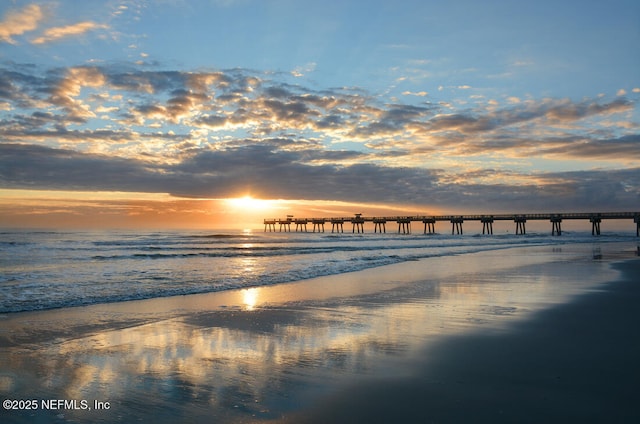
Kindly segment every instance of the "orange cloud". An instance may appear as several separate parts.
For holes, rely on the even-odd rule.
[[[100,24],[90,21],[87,21],[60,27],[55,27],[47,29],[42,36],[32,40],[32,44],[43,44],[49,42],[55,41],[62,38],[73,36],[81,35],[89,31],[97,29],[106,29],[110,27],[104,24]]]
[[[12,11],[6,14],[4,21],[0,22],[0,41],[15,44],[15,40],[12,39],[12,36],[24,34],[23,33],[37,29],[38,23],[44,17],[41,9],[38,5],[32,4],[34,5],[29,5],[20,11]]]

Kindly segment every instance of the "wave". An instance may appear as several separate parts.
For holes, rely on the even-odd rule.
[[[384,244],[372,243],[370,239],[368,244],[337,244],[313,246],[287,245],[279,245],[261,246],[257,245],[241,246],[211,247],[158,246],[139,246],[119,250],[132,252],[124,254],[120,253],[111,255],[100,254],[91,256],[90,260],[120,260],[192,258],[198,257],[207,258],[262,257],[274,257],[292,255],[296,256],[307,255],[342,253],[364,253],[374,251],[393,251],[423,249],[447,249],[454,248],[457,244],[444,241],[439,243],[433,242],[428,244],[420,243],[388,243]],[[504,245],[511,246],[527,242],[522,240],[515,243],[498,239],[491,243],[481,244],[488,248],[494,248]]]
[[[222,234],[179,234],[173,233],[130,235],[103,234],[102,238],[80,234],[69,247],[67,240],[74,240],[67,232],[56,238],[29,238],[37,248],[9,245],[2,248],[0,266],[0,313],[48,309],[180,295],[212,292],[278,284],[426,258],[536,245],[560,245],[570,243],[600,243],[631,240],[626,234],[594,238],[590,235],[567,233],[560,237],[539,234],[513,235],[475,236],[367,234],[363,235],[335,234],[232,235]]]
[[[226,278],[211,282],[206,279],[200,280],[177,279],[171,276],[155,275],[146,275],[142,273],[130,273],[138,276],[113,284],[105,284],[97,282],[98,286],[84,284],[76,286],[60,287],[52,292],[47,284],[27,283],[22,285],[22,289],[18,291],[13,290],[5,291],[5,296],[0,303],[0,313],[7,313],[53,309],[111,303],[126,301],[215,292],[253,287],[268,286],[319,277],[363,270],[369,268],[434,257],[472,253],[480,251],[510,248],[510,244],[493,246],[460,246],[446,251],[418,252],[406,255],[389,254],[363,255],[343,260],[332,259],[316,263],[312,262],[303,267],[290,269],[285,273],[280,272],[251,274],[239,274],[232,278]]]

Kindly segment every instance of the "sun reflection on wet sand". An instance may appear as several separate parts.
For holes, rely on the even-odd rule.
[[[245,289],[241,290],[243,298],[243,302],[245,306],[245,309],[250,311],[255,309],[258,300],[258,296],[259,290],[256,288]]]

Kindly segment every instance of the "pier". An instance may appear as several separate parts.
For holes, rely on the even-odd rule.
[[[373,233],[386,233],[386,223],[391,222],[398,223],[398,234],[411,234],[411,223],[418,222],[424,224],[424,234],[434,234],[436,222],[449,222],[452,226],[452,234],[463,235],[463,223],[471,221],[476,221],[482,223],[482,234],[492,235],[494,221],[511,221],[515,223],[515,235],[526,235],[526,222],[545,220],[551,223],[551,235],[556,236],[562,235],[562,222],[568,220],[584,220],[591,223],[592,235],[597,236],[601,234],[601,223],[605,220],[632,220],[636,227],[636,236],[640,236],[640,212],[609,212],[587,213],[580,212],[577,213],[506,214],[458,215],[432,215],[366,217],[359,213],[351,217],[311,218],[294,218],[291,214],[284,219],[264,219],[265,232],[275,232],[278,225],[278,231],[291,232],[291,225],[295,224],[295,231],[308,232],[307,223],[313,223],[313,232],[325,232],[325,223],[331,223],[332,227],[331,232],[344,233],[344,223],[352,223],[352,233],[365,233],[364,224],[371,222],[374,226]]]

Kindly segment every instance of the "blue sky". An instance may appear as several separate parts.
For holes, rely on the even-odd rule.
[[[56,192],[56,213],[79,214],[78,209],[60,206],[61,198],[78,199],[78,193],[147,193],[176,199],[217,199],[245,196],[296,201],[298,206],[330,201],[368,205],[410,205],[418,209],[479,211],[492,210],[631,210],[640,209],[640,53],[640,5],[634,1],[448,1],[265,1],[241,0],[167,1],[8,1],[0,6],[0,195],[7,199],[4,214],[26,213],[16,207],[18,190],[27,198],[43,191]],[[105,194],[103,208],[114,198]]]

